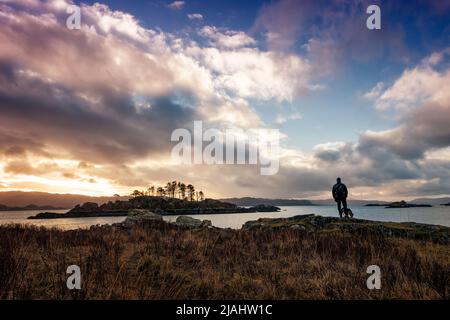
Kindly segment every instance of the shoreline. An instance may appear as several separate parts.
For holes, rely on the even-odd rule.
[[[95,213],[94,215],[88,214],[84,215],[82,214],[78,214],[75,216],[70,215],[70,216],[63,213],[44,212],[44,214],[48,214],[50,216],[44,217],[31,216],[26,219],[31,220],[42,220],[65,219],[91,218],[112,217],[127,217],[129,212],[105,212]],[[229,212],[226,211],[222,212],[205,212],[179,213],[175,212],[173,213],[169,213],[161,214],[161,216],[191,216],[224,214],[229,215],[247,213],[275,213],[281,211],[237,211]]]

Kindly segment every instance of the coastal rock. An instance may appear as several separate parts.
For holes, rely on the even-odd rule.
[[[262,218],[256,221],[249,221],[244,224],[242,230],[269,229],[300,229],[309,232],[327,232],[331,231],[356,233],[360,234],[371,233],[379,234],[388,237],[400,237],[421,240],[431,240],[436,243],[444,244],[448,244],[450,240],[450,229],[449,227],[408,222],[399,223],[374,221],[355,219],[344,220],[336,217],[325,217],[313,215],[301,215],[293,217],[271,219],[269,218]]]
[[[81,205],[77,205],[72,209],[67,213],[87,213],[96,212],[100,211],[97,203],[89,202],[87,202]]]
[[[210,220],[201,220],[197,219],[187,216],[179,216],[176,221],[175,225],[183,227],[192,228],[205,228],[213,226]]]
[[[163,219],[161,215],[152,212],[148,210],[142,209],[134,209],[130,210],[126,219],[122,222],[114,225],[120,227],[129,228],[137,224],[141,224],[154,221],[163,221]]]

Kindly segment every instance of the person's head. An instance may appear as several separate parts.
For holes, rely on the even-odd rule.
[[[341,183],[341,178],[339,177],[336,179],[337,183]]]

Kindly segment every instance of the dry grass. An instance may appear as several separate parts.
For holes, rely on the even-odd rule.
[[[129,231],[121,230],[110,227],[92,230],[63,231],[16,226],[0,227],[0,298],[5,299],[448,299],[450,283],[450,246],[404,239],[385,238],[375,235],[363,235],[343,233],[317,233],[309,234],[301,230],[251,231],[206,229],[193,231],[178,228],[163,222],[155,222],[150,225],[137,227]],[[382,272],[382,290],[371,291],[366,288],[366,267],[373,264],[379,265]],[[73,264],[80,265],[82,274],[82,289],[71,291],[66,288],[66,267]]]

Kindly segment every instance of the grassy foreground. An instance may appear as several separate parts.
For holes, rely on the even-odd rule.
[[[63,231],[40,228],[16,226],[0,226],[0,298],[5,299],[448,299],[450,291],[450,245],[398,237],[388,237],[367,231],[325,230],[314,232],[296,228],[239,230],[203,229],[194,230],[181,228],[161,221],[156,221],[127,230],[111,227],[104,227],[87,230]],[[366,288],[367,267],[374,264],[380,266],[382,274],[382,289],[371,291]],[[73,264],[80,266],[82,275],[81,290],[68,290],[66,286],[66,268]]]

